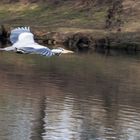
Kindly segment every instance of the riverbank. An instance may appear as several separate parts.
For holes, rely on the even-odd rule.
[[[101,50],[109,50],[111,49],[116,50],[135,51],[140,51],[140,33],[131,32],[127,33],[117,32],[107,32],[99,30],[95,30],[79,29],[65,29],[65,32],[63,29],[54,31],[48,31],[44,29],[44,26],[42,30],[42,28],[33,28],[32,31],[35,35],[35,38],[37,42],[55,47],[59,46],[63,46],[67,49],[78,52],[83,52]],[[6,41],[9,42],[9,36],[10,32],[9,28],[6,28],[2,29],[3,37],[1,38],[1,42],[2,40],[5,44]]]
[[[102,3],[87,3],[83,2],[83,3],[79,0],[76,2],[67,0],[69,1],[55,3],[47,1],[43,3],[37,3],[39,2],[31,3],[21,3],[17,2],[13,3],[8,2],[0,5],[0,17],[1,19],[0,24],[2,25],[4,24],[6,29],[9,33],[12,28],[19,26],[30,26],[32,30],[35,34],[35,38],[41,43],[44,43],[54,45],[65,45],[69,49],[76,51],[83,51],[101,49],[119,49],[138,51],[140,50],[140,26],[139,21],[140,23],[139,12],[140,12],[139,8],[140,4],[138,0],[134,1],[130,0],[124,0],[117,3],[108,3],[103,1]]]
[[[44,43],[52,45],[63,45],[68,49],[75,51],[87,51],[102,50],[106,50],[112,49],[117,50],[136,51],[140,51],[140,33],[126,32],[128,33],[116,32],[108,32],[96,30],[91,32],[87,32],[89,31],[73,32],[70,31],[66,32],[59,32],[61,31],[51,32],[45,33],[41,35],[40,34],[36,34],[37,36],[37,40],[41,42],[39,43]]]

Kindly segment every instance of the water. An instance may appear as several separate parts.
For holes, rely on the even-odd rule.
[[[0,140],[140,140],[140,63],[140,57],[138,56],[121,55],[107,56],[99,54],[73,55],[62,55],[59,57],[46,58],[38,55],[24,55],[4,52],[0,54]]]

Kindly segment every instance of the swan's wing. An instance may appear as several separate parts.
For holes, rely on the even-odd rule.
[[[28,27],[19,27],[14,29],[11,31],[10,38],[10,40],[12,44],[16,43],[18,40],[18,38],[21,33],[26,33],[24,32],[31,33],[30,30],[30,28]]]
[[[37,54],[43,55],[44,56],[48,56],[48,57],[53,55],[53,53],[50,49],[46,48],[41,48],[43,49],[38,49],[34,52]]]
[[[38,54],[49,57],[55,54],[48,48],[47,47],[41,48],[27,47],[23,47],[21,48],[20,48],[16,51],[23,53],[36,54]]]
[[[14,46],[9,46],[11,47],[1,48],[0,47],[0,51],[16,51]]]

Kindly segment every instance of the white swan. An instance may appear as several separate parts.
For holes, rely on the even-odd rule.
[[[0,50],[7,51],[12,51],[21,53],[30,54],[38,54],[42,55],[47,56],[59,55],[63,53],[73,53],[72,51],[61,48],[53,49],[52,50],[45,46],[39,45],[39,44],[35,42],[34,37],[34,35],[30,32],[30,28],[28,27],[20,27],[13,29],[11,32],[10,36],[10,40],[12,44],[12,46],[4,48],[1,48]]]

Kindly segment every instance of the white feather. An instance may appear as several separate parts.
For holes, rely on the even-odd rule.
[[[72,51],[69,51],[62,48],[54,49],[50,50],[50,49],[35,42],[34,37],[34,35],[30,32],[30,28],[28,27],[20,27],[13,29],[11,32],[10,39],[11,43],[12,43],[14,44],[10,47],[8,47],[1,49],[0,50],[10,51],[14,51],[23,53],[38,54],[46,56],[59,55],[63,53],[72,53]]]

